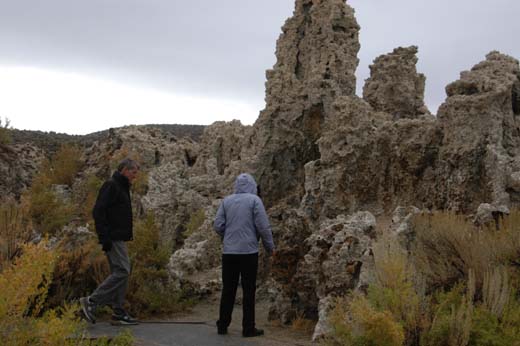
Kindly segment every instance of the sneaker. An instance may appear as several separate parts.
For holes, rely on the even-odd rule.
[[[96,323],[95,314],[96,305],[91,301],[89,297],[82,297],[81,299],[80,297],[80,302],[81,310],[85,319],[89,322],[93,324],[95,324]]]
[[[260,336],[264,335],[264,331],[261,329],[257,329],[255,328],[251,330],[243,330],[242,335],[244,337],[253,337]]]
[[[217,331],[219,335],[225,335],[229,332],[228,331],[227,327],[220,326],[218,320],[216,324],[217,326]]]
[[[109,322],[113,325],[138,325],[139,321],[124,311],[120,313],[115,313],[112,315],[111,322]]]

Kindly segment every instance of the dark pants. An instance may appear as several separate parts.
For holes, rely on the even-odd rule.
[[[258,265],[258,253],[254,254],[239,255],[231,254],[223,254],[222,259],[222,276],[223,286],[220,307],[220,315],[217,323],[219,327],[228,327],[231,321],[238,283],[240,276],[243,293],[243,315],[242,328],[246,331],[255,329],[255,302],[256,280]]]
[[[123,305],[127,289],[129,276],[131,268],[130,261],[126,244],[122,241],[113,241],[111,250],[105,253],[109,262],[111,274],[106,278],[90,296],[91,301],[95,303],[98,306],[109,305],[115,310],[119,310],[123,309]]]

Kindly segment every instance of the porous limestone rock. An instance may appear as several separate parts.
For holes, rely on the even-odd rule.
[[[492,223],[492,227],[493,226],[499,227],[499,220],[506,215],[510,213],[509,207],[503,205],[501,206],[492,205],[488,203],[481,203],[478,208],[473,222],[477,225],[484,225]]]
[[[218,270],[218,263],[220,262],[221,248],[221,240],[213,230],[212,226],[212,222],[217,207],[213,207],[206,210],[210,215],[205,216],[205,220],[201,226],[188,236],[181,248],[174,252],[170,259],[168,267],[172,281],[180,288],[187,286],[199,296],[210,293],[215,289],[220,289],[220,270]]]
[[[318,318],[318,305],[321,300],[331,296],[342,296],[351,289],[365,289],[371,279],[373,268],[373,258],[371,250],[372,243],[376,236],[375,230],[376,220],[370,212],[359,212],[347,217],[340,215],[336,219],[324,221],[318,231],[311,234],[304,242],[304,249],[305,255],[293,266],[295,271],[293,275],[280,275],[279,271],[274,272],[273,278],[279,283],[285,280],[281,287],[283,291],[281,295],[290,305],[282,306],[280,300],[272,299],[278,303],[270,310],[270,318],[279,318],[284,320],[296,311],[303,311],[307,317]],[[277,252],[274,267],[279,268],[285,268],[281,263],[281,255]]]
[[[41,164],[45,157],[45,153],[39,148],[30,144],[17,144],[13,145],[5,144],[0,144],[0,200],[7,198],[19,198],[22,192],[31,184],[33,176],[39,171]]]
[[[508,190],[508,183],[512,173],[520,170],[518,156],[520,148],[520,125],[517,101],[520,82],[520,68],[517,59],[493,51],[486,56],[486,60],[476,65],[469,71],[461,72],[461,78],[446,87],[448,97],[438,110],[438,118],[444,134],[444,138],[439,155],[442,164],[439,168],[448,188],[446,192],[449,204],[444,207],[469,212],[476,209],[479,204],[485,202],[500,205],[508,205],[512,202],[516,203],[520,201],[516,192]]]
[[[256,150],[256,159],[259,164],[255,173],[265,194],[266,205],[270,206],[282,199],[290,200],[294,204],[303,196],[304,166],[307,162],[315,160],[320,157],[316,141],[321,137],[321,129],[327,115],[336,97],[343,95],[354,95],[356,82],[355,71],[358,64],[357,54],[360,47],[358,39],[359,26],[354,16],[354,11],[342,0],[319,1],[315,0],[297,0],[293,16],[287,20],[278,39],[276,51],[277,61],[273,69],[267,71],[266,94],[266,106],[255,123],[253,139]]]
[[[363,89],[363,98],[377,111],[381,111],[392,114],[394,119],[407,118],[415,118],[422,114],[430,114],[424,103],[425,77],[423,74],[418,74],[416,68],[418,47],[414,46],[404,48],[400,47],[395,49],[392,53],[379,56],[370,67],[370,78],[367,79]]]

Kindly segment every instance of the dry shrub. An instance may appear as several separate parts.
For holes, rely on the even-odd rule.
[[[50,294],[48,306],[52,307],[59,306],[65,301],[69,301],[78,297],[87,295],[95,289],[109,274],[109,269],[108,262],[95,236],[87,239],[76,239],[68,236],[61,240],[57,248],[60,253],[53,275],[54,279],[50,289]]]
[[[482,295],[483,304],[487,310],[499,318],[502,318],[505,310],[511,298],[512,288],[509,282],[509,275],[506,267],[502,266],[498,266],[487,271],[484,276]]]
[[[13,200],[8,200],[0,204],[0,272],[6,264],[11,262],[14,258],[20,254],[22,244],[30,240],[31,236],[31,226],[28,209]]]
[[[304,313],[299,313],[294,320],[292,320],[291,324],[291,328],[296,331],[304,333],[308,335],[312,335],[316,324],[316,321],[312,320],[313,319],[306,318]]]
[[[83,164],[81,160],[82,151],[79,147],[72,145],[62,145],[52,158],[50,162],[49,171],[44,173],[48,174],[52,184],[63,184],[71,187],[77,174],[81,168]]]
[[[425,276],[429,287],[438,288],[449,288],[459,281],[468,278],[470,269],[474,271],[477,288],[477,292],[481,292],[482,287],[486,273],[492,268],[498,265],[507,264],[520,254],[520,239],[519,224],[512,223],[520,220],[519,211],[514,211],[510,216],[505,218],[499,230],[491,229],[478,229],[462,216],[451,213],[436,213],[429,215],[417,215],[413,221],[413,226],[416,232],[415,246],[413,250],[413,259],[418,271]]]

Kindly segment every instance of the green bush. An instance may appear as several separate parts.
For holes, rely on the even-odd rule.
[[[40,233],[54,235],[73,219],[76,214],[76,206],[67,201],[60,200],[53,191],[49,178],[45,174],[40,174],[33,179],[33,183],[28,191],[24,194],[23,198],[28,207],[33,224]]]
[[[81,152],[79,148],[73,146],[63,145],[50,160],[44,160],[37,175],[33,179],[30,189],[24,195],[24,199],[29,207],[30,213],[33,223],[37,230],[43,234],[54,234],[71,221],[78,214],[78,206],[71,201],[60,199],[53,190],[53,185],[67,185],[71,187],[78,172],[81,167],[81,162],[80,160]]]
[[[75,200],[79,207],[79,213],[81,218],[83,222],[88,224],[91,231],[95,232],[94,226],[94,222],[92,212],[97,196],[101,187],[104,181],[95,175],[91,174],[86,177],[80,184],[77,190],[77,194]]]
[[[183,234],[185,238],[189,237],[194,232],[202,226],[204,222],[206,217],[205,213],[203,209],[199,209],[192,214],[191,214],[188,222],[186,226],[186,230]]]
[[[467,292],[463,284],[458,284],[451,290],[447,292],[440,292],[435,295],[432,306],[432,310],[433,314],[431,324],[425,328],[421,337],[421,345],[426,346],[435,346],[439,345],[456,346],[462,346],[467,345],[470,331],[474,307],[472,299],[475,291],[471,289]],[[475,285],[472,281],[469,285]]]
[[[330,322],[334,333],[324,340],[324,344],[329,345],[370,346],[402,346],[404,341],[404,332],[403,328],[388,311],[377,311],[362,294],[355,294],[350,302],[345,299],[338,299],[330,317]]]
[[[169,275],[167,271],[167,267],[172,250],[171,245],[160,238],[159,229],[155,223],[153,215],[149,214],[144,219],[137,222],[134,228],[134,240],[129,243],[129,252],[133,266],[129,284],[128,299],[133,312],[140,315],[156,314],[165,314],[186,309],[191,303],[184,299],[184,294],[172,285],[169,279]]]
[[[51,184],[67,185],[71,188],[77,174],[81,168],[83,164],[81,160],[82,151],[79,147],[72,145],[62,145],[59,149],[53,156],[50,162],[49,171],[45,173],[49,175]]]

